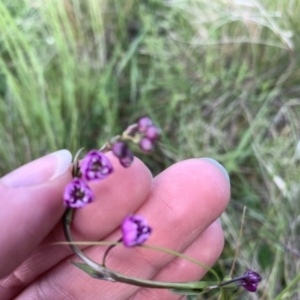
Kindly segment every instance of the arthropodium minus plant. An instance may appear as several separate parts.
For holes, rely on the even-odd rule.
[[[121,136],[117,136],[111,139],[103,148],[103,150],[92,150],[88,152],[79,164],[79,168],[74,175],[76,179],[66,186],[64,193],[64,203],[66,207],[75,208],[83,207],[87,204],[93,202],[94,198],[92,191],[88,188],[88,181],[99,181],[103,180],[113,173],[113,167],[110,161],[104,152],[110,151],[118,158],[121,165],[127,168],[132,164],[134,157],[128,145],[128,142],[132,142],[138,144],[143,152],[148,153],[154,149],[154,144],[158,139],[160,135],[160,129],[154,125],[152,120],[148,117],[141,117],[137,123],[131,125],[125,130]],[[150,129],[149,138],[147,137],[147,133]]]
[[[259,274],[250,270],[244,273],[243,275],[233,279],[219,283],[207,283],[203,281],[181,283],[159,282],[134,278],[123,275],[106,268],[105,264],[105,260],[110,250],[117,245],[114,242],[105,252],[103,259],[102,265],[96,263],[87,257],[76,245],[73,241],[70,227],[74,208],[81,208],[94,201],[95,197],[88,184],[91,181],[102,181],[113,173],[113,168],[111,162],[104,152],[111,151],[118,158],[121,165],[126,168],[130,167],[133,161],[134,157],[128,145],[129,141],[137,144],[143,152],[148,153],[154,149],[154,146],[160,135],[160,131],[149,117],[141,117],[137,123],[131,125],[120,135],[114,137],[99,150],[90,150],[79,164],[77,160],[79,153],[75,156],[75,160],[73,166],[73,180],[66,186],[63,197],[64,201],[64,205],[68,208],[64,216],[64,229],[65,235],[70,247],[73,251],[84,263],[71,262],[76,266],[90,275],[95,278],[116,282],[120,282],[143,287],[170,289],[172,292],[180,294],[197,294],[204,293],[216,288],[231,289],[241,286],[251,292],[256,291],[261,278]],[[125,218],[121,225],[122,237],[119,241],[123,243],[126,247],[140,246],[151,236],[152,230],[143,216],[131,215]],[[164,249],[165,252],[170,253],[169,249]],[[183,255],[177,253],[178,257]],[[205,265],[199,263],[203,268]],[[170,251],[174,254],[177,252]]]

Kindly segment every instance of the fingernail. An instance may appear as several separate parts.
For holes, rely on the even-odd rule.
[[[217,161],[211,158],[208,158],[204,157],[206,158],[202,158],[200,159],[205,160],[216,166],[224,175],[228,181],[229,182],[230,182],[230,178],[228,173],[222,164],[221,164]]]
[[[1,182],[6,186],[15,188],[18,187],[26,187],[38,185],[54,179],[66,172],[69,168],[72,161],[72,156],[69,151],[64,149],[54,152],[43,157],[33,161],[15,170],[1,178]]]

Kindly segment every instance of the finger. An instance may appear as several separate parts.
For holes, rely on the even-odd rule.
[[[220,170],[213,164],[206,160],[193,159],[175,164],[156,177],[154,180],[152,188],[147,200],[142,207],[138,210],[137,214],[145,216],[153,228],[153,234],[149,240],[149,244],[167,248],[180,252],[190,244],[212,223],[218,218],[225,209],[230,199],[230,185],[228,180]],[[136,264],[143,265],[148,269],[150,277],[165,264],[166,260],[171,259],[165,253],[157,252],[139,248],[134,249],[134,254],[130,255],[133,249],[119,249],[115,251],[117,257],[108,257],[109,267],[121,269],[117,267],[122,265],[122,261],[126,260],[128,269],[125,271],[130,271],[135,275],[137,270],[132,270]]]
[[[65,185],[70,179],[70,174],[66,171],[70,168],[72,158],[70,152],[66,150],[62,150],[51,154],[32,162],[1,178],[0,186],[1,200],[0,221],[1,219],[0,248],[0,278],[8,274],[20,264],[45,237],[61,217],[64,210],[62,203],[61,196]]]
[[[228,179],[218,167],[206,160],[191,159],[174,165],[155,178],[152,187],[150,194],[137,213],[146,216],[154,229],[153,235],[150,239],[149,243],[178,251],[182,251],[194,242],[198,237],[222,212],[228,203],[230,195],[230,187]],[[77,299],[83,298],[90,299],[98,294],[109,299],[124,299],[132,294],[137,288],[120,284],[117,288],[110,283],[104,282],[98,282],[71,266],[66,262],[62,262],[59,266],[46,274],[29,288],[22,295],[31,295],[38,292],[47,298],[48,294],[53,292],[53,285],[58,289],[54,291],[58,293],[66,292],[71,296]],[[172,261],[172,257],[163,253],[141,249],[132,249],[116,248],[108,257],[108,266],[128,275],[144,278],[151,278],[161,269]],[[87,254],[97,261],[101,261],[103,254],[103,249],[98,247],[92,247],[86,250]],[[110,238],[117,236],[119,232],[115,232]],[[93,286],[92,290],[89,285]]]
[[[208,227],[195,242],[188,247],[183,253],[185,255],[193,258],[207,266],[211,267],[219,257],[223,249],[224,243],[224,235],[219,221],[217,220]],[[181,258],[175,258],[151,279],[157,281],[180,282],[186,282],[201,279],[207,271],[207,269]],[[181,295],[175,295],[167,290],[142,288],[130,298],[131,300],[156,299],[163,299],[167,300],[180,299]]]
[[[126,169],[122,167],[114,156],[108,153],[109,159],[113,162],[114,172],[111,176],[104,180],[91,185],[96,196],[96,200],[88,206],[83,209],[77,209],[75,213],[72,229],[75,240],[88,240],[92,241],[99,240],[118,228],[124,217],[139,208],[145,200],[151,186],[152,176],[149,170],[139,159],[135,158],[133,163],[130,168]],[[53,231],[47,237],[42,244],[14,273],[5,280],[0,287],[0,299],[9,299],[15,295],[36,278],[46,271],[52,268],[62,260],[70,255],[71,251],[68,246],[51,246],[51,243],[65,241],[61,223],[59,223]],[[59,196],[60,201],[62,201],[60,194]]]

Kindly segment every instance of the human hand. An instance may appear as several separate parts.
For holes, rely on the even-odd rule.
[[[2,178],[0,186],[1,196],[1,204],[0,218],[2,225],[0,233],[0,278],[0,299],[69,299],[178,299],[180,295],[174,295],[165,290],[140,288],[119,283],[104,282],[90,277],[70,264],[69,260],[77,260],[68,246],[51,246],[50,244],[65,240],[60,220],[64,212],[62,196],[65,185],[71,181],[71,155],[66,151],[61,151],[33,162]],[[90,184],[96,195],[96,201],[84,208],[76,210],[72,226],[74,241],[96,241],[103,240],[116,241],[120,236],[120,224],[127,215],[135,213],[146,217],[154,231],[146,244],[168,248],[188,255],[208,265],[212,265],[218,258],[223,248],[224,239],[221,227],[217,219],[227,206],[230,196],[229,176],[211,160],[199,159],[191,159],[173,165],[153,179],[148,169],[137,157],[129,168],[124,169],[113,155],[107,154],[114,165],[114,173],[103,181]],[[117,247],[110,252],[106,264],[110,269],[135,277],[164,281],[187,281],[200,279],[207,270],[182,259],[172,257],[164,253],[138,247],[132,248]],[[100,246],[88,246],[83,251],[92,259],[101,263],[106,247]]]

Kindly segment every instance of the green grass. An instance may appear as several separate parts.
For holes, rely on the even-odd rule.
[[[120,132],[122,128],[144,113],[150,115],[163,130],[164,135],[159,149],[152,158],[144,157],[155,173],[177,161],[192,157],[210,156],[220,161],[230,173],[232,188],[232,202],[222,219],[226,237],[226,247],[216,269],[223,277],[230,271],[237,243],[243,207],[247,206],[244,229],[234,275],[238,275],[248,268],[258,271],[264,278],[257,294],[235,295],[233,299],[300,299],[300,254],[299,249],[300,179],[300,108],[299,62],[300,33],[299,2],[295,0],[238,1],[178,0],[164,1],[142,0],[63,0],[0,0],[0,156],[0,174],[2,175],[28,161],[55,150],[66,147],[74,153],[81,147],[98,147],[109,137]]]

